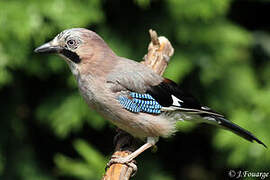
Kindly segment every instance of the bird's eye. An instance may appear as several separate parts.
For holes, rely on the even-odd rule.
[[[75,40],[68,40],[67,43],[69,46],[74,46],[76,44]]]
[[[71,49],[76,49],[78,46],[78,42],[76,40],[72,39],[71,39],[67,41],[67,46]]]

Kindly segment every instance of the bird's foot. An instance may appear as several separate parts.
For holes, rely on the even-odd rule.
[[[137,170],[136,161],[134,159],[130,159],[128,156],[124,157],[119,156],[115,155],[113,155],[110,160],[107,164],[107,168],[111,166],[113,164],[124,164],[128,166],[133,169],[132,177],[136,174]]]

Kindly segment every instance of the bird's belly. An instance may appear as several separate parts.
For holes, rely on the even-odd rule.
[[[130,112],[125,109],[117,102],[115,104],[109,107],[105,107],[109,109],[107,112],[97,110],[104,116],[104,117],[110,121],[119,128],[127,132],[133,136],[137,138],[144,139],[147,137],[167,137],[174,133],[175,131],[175,121],[169,118],[167,119],[160,115],[156,115],[144,113],[136,113]]]

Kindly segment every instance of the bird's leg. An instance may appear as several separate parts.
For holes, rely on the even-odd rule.
[[[112,158],[107,165],[107,166],[111,166],[109,165],[116,163],[125,164],[129,165],[129,163],[140,154],[149,148],[155,145],[158,140],[158,138],[156,137],[148,137],[147,140],[147,142],[135,151],[129,155],[125,157],[113,156],[112,157]],[[131,166],[133,166],[132,164]]]

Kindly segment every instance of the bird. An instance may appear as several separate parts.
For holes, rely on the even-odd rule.
[[[176,122],[181,121],[199,122],[212,124],[230,131],[251,142],[255,141],[265,147],[268,147],[250,132],[225,118],[224,116],[208,107],[203,105],[191,95],[183,91],[179,85],[172,81],[155,73],[152,69],[138,62],[122,57],[116,55],[113,51],[98,34],[90,30],[83,28],[71,28],[63,31],[54,37],[54,39],[40,46],[34,50],[37,53],[51,53],[60,55],[67,63],[78,84],[78,88],[83,98],[91,109],[95,109],[98,113],[120,129],[130,134],[134,137],[142,140],[144,144],[128,156],[115,158],[112,163],[119,163],[128,164],[141,153],[153,146],[157,143],[160,137],[167,138],[176,133]]]

